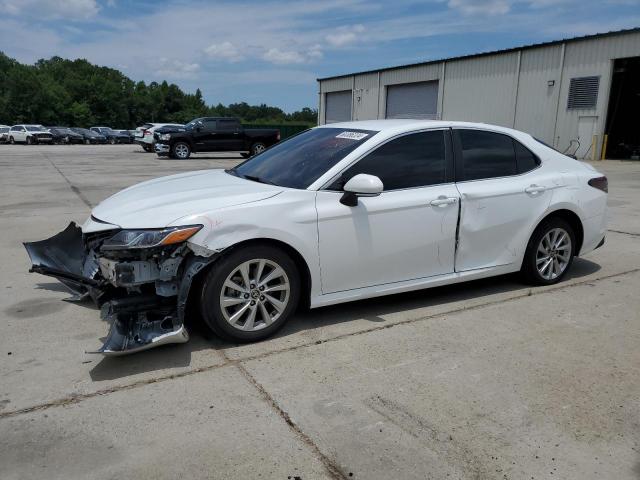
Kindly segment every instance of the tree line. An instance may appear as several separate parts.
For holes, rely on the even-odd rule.
[[[88,127],[92,125],[107,125],[116,128],[133,128],[147,122],[169,122],[184,123],[201,116],[234,116],[247,123],[274,124],[294,124],[316,125],[317,113],[315,109],[307,108],[291,113],[286,113],[279,108],[266,105],[249,105],[244,102],[235,104],[206,106],[199,88],[193,94],[183,92],[177,85],[166,82],[135,82],[116,69],[94,65],[84,59],[68,60],[55,56],[48,60],[42,59],[31,65],[25,65],[0,52],[0,124],[36,123],[40,124]]]

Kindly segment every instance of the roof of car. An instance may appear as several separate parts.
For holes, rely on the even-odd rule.
[[[499,132],[523,134],[523,132],[495,125],[474,122],[452,121],[435,120],[413,119],[383,119],[381,120],[374,120],[356,121],[333,123],[323,125],[317,128],[331,128],[368,130],[381,132],[382,131],[391,133],[423,129],[442,128],[451,128],[455,127],[460,128],[485,129]]]

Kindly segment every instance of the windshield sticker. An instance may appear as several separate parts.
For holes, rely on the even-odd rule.
[[[348,131],[344,131],[336,136],[336,138],[343,138],[358,141],[368,136],[369,135],[365,133]]]

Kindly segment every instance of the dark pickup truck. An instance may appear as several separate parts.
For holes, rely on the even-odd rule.
[[[246,157],[260,153],[280,140],[280,132],[276,129],[244,129],[238,119],[225,117],[205,117],[192,120],[184,127],[161,127],[154,132],[155,152],[160,156],[166,156],[179,159],[188,159],[191,153],[204,152],[240,152]]]

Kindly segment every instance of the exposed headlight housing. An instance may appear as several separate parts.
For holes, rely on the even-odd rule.
[[[128,229],[122,230],[117,233],[103,242],[101,249],[108,250],[141,249],[172,245],[184,242],[193,236],[204,226],[202,225],[187,225],[189,226],[169,227],[162,229]]]
[[[160,137],[161,140],[166,140],[164,141],[170,140],[171,136],[171,134],[169,133],[164,133],[166,134],[161,134]]]

